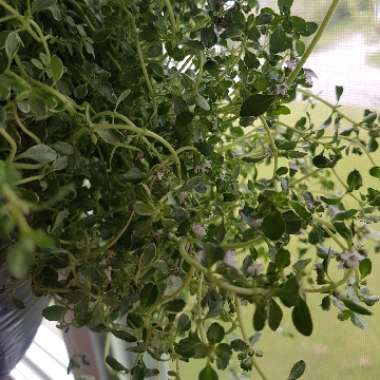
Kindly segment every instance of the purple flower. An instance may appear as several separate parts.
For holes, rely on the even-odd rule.
[[[237,267],[236,256],[236,252],[232,250],[227,250],[224,257],[224,263],[229,266],[232,267]]]
[[[298,63],[298,60],[296,58],[292,58],[285,62],[285,64],[286,68],[290,70],[294,70],[296,67]]]
[[[212,165],[211,161],[207,160],[202,164],[195,167],[195,172],[200,173],[205,173],[211,169]]]
[[[287,84],[285,83],[280,83],[282,84],[277,84],[274,91],[275,95],[280,96],[286,96],[289,88]]]
[[[188,196],[188,193],[186,192],[180,192],[178,197],[179,201],[181,204],[184,203],[184,202]]]
[[[354,250],[352,251],[347,251],[343,252],[340,256],[341,261],[340,266],[340,268],[356,268],[358,267],[360,263],[364,258],[358,251]]]
[[[204,237],[207,233],[206,229],[203,225],[199,224],[195,224],[192,226],[192,230],[194,234],[200,237]]]
[[[257,276],[262,273],[264,269],[264,265],[261,263],[256,262],[252,264],[247,268],[247,273],[251,275],[252,276]]]
[[[199,263],[202,263],[204,261],[205,255],[205,251],[201,250],[197,252],[196,259]]]
[[[313,84],[313,79],[318,77],[317,76],[311,69],[304,69],[305,81],[307,85],[312,86]]]

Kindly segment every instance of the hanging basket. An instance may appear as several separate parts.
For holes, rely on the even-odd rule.
[[[28,283],[16,289],[14,292],[4,291],[0,295],[0,379],[5,379],[23,356],[32,342],[34,337],[41,322],[41,312],[48,302],[48,298],[37,298],[33,295]],[[0,265],[0,289],[4,289],[4,285],[8,282],[9,276],[5,268]]]

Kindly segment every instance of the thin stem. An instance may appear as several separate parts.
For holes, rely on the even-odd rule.
[[[44,42],[36,32],[32,29],[30,25],[30,21],[26,21],[26,18],[20,14],[17,10],[2,0],[0,0],[0,6],[1,6],[19,21],[27,32],[32,36],[34,40],[38,42],[44,44]]]
[[[249,343],[249,337],[247,331],[245,327],[242,310],[241,305],[241,303],[239,297],[235,296],[235,305],[238,322],[239,327],[242,334],[243,340]],[[260,376],[262,380],[269,380],[259,366],[255,358],[253,356],[252,359],[252,363],[254,367]]]
[[[134,211],[132,211],[130,216],[127,222],[113,238],[103,247],[102,246],[102,250],[108,250],[114,246],[120,239],[123,235],[130,225],[134,216]]]
[[[14,116],[17,124],[22,131],[38,144],[42,144],[42,143],[38,136],[37,136],[26,127],[22,122],[17,112],[17,110],[15,106],[14,108]]]
[[[136,134],[153,138],[167,148],[174,158],[177,166],[177,174],[179,179],[182,180],[181,169],[181,165],[180,160],[175,150],[172,145],[159,135],[151,131],[145,129],[139,128],[128,118],[124,117],[126,123],[125,125],[115,124],[92,124],[91,127],[96,130],[96,129],[101,130],[127,130]],[[113,112],[101,113],[104,114],[113,114]],[[101,114],[99,114],[96,116],[100,116]]]
[[[303,289],[304,292],[309,293],[330,293],[335,290],[342,285],[344,285],[351,276],[353,272],[353,271],[352,267],[351,269],[347,271],[342,279],[329,285],[317,288],[307,288]]]
[[[44,178],[46,176],[44,175],[35,175],[37,176],[33,176],[25,178],[17,182],[16,185],[18,185],[18,186],[33,182],[38,181]]]
[[[5,74],[20,82],[28,88],[30,89],[31,87],[28,81],[35,85],[39,87],[63,103],[70,114],[75,114],[76,112],[75,108],[78,107],[76,103],[72,99],[49,86],[44,84],[39,81],[32,78],[28,78],[26,80],[15,73],[9,70]]]
[[[289,75],[288,82],[289,87],[296,80],[299,73],[302,69],[308,59],[320,40],[325,30],[336,10],[340,0],[332,0],[332,2],[318,29],[311,42],[304,53],[293,72]]]
[[[239,249],[248,248],[252,246],[252,245],[256,245],[261,243],[264,241],[262,237],[260,236],[251,240],[243,242],[238,242],[222,243],[221,247],[222,246],[225,249],[237,250]]]
[[[377,166],[377,165],[373,158],[371,154],[363,143],[358,139],[356,140],[346,136],[339,135],[339,139],[345,140],[361,148],[373,166]],[[320,138],[323,139],[332,139],[335,137],[333,136],[324,136]]]
[[[265,118],[261,116],[260,119],[261,120],[266,131],[268,136],[272,153],[274,160],[273,171],[272,180],[276,179],[276,174],[278,169],[279,153],[274,139],[271,131],[267,122]]]
[[[176,358],[175,361],[176,373],[178,377],[178,380],[181,380],[180,369],[180,363],[178,358]]]
[[[4,128],[0,127],[0,135],[7,141],[10,146],[10,151],[7,160],[7,162],[13,162],[17,153],[17,145],[15,141],[12,137]]]
[[[361,201],[351,192],[346,184],[343,180],[339,175],[335,169],[336,168],[331,168],[331,170],[334,175],[340,183],[344,188],[345,189],[347,194],[351,196],[359,205],[362,209]]]
[[[194,93],[197,94],[198,94],[199,90],[199,87],[201,83],[203,74],[204,58],[204,56],[202,52],[199,57],[199,69],[196,80],[194,89]]]
[[[155,114],[157,110],[157,106],[155,98],[155,92],[150,78],[147,70],[144,55],[141,46],[140,40],[138,35],[138,31],[136,25],[135,20],[133,16],[131,16],[133,31],[134,31],[136,47],[140,64],[141,69],[147,86],[152,98],[154,109]]]
[[[40,41],[44,48],[46,54],[50,62],[51,56],[50,50],[48,45],[47,40],[38,24],[33,20],[31,19],[29,19],[29,23],[36,31],[37,35],[39,35]]]
[[[314,218],[314,220],[323,226],[324,231],[328,234],[330,238],[334,240],[339,247],[344,251],[348,251],[350,249],[344,245],[331,231],[337,232],[334,226],[334,225],[320,218]]]
[[[160,305],[164,304],[175,298],[179,295],[180,295],[183,290],[187,288],[193,278],[195,271],[194,267],[191,267],[183,283],[177,290],[170,294],[165,296],[163,296],[162,301],[158,304]]]
[[[362,126],[363,122],[357,122],[343,112],[339,110],[339,107],[333,104],[319,96],[307,90],[299,88],[300,89],[296,90],[304,95],[314,99],[325,105],[341,116],[344,119],[350,123],[355,127],[361,128],[367,130],[367,128]]]
[[[233,285],[215,276],[210,270],[206,268],[202,265],[195,259],[189,255],[186,249],[187,241],[180,241],[179,246],[179,251],[184,260],[200,272],[204,274],[210,281],[221,288],[234,294],[247,295],[261,295],[269,293],[265,289],[257,288],[245,288]]]
[[[164,0],[164,2],[169,14],[170,21],[172,25],[173,30],[173,34],[176,34],[177,30],[177,24],[173,8],[171,4],[170,0]]]
[[[258,127],[253,130],[238,138],[232,142],[225,145],[223,145],[217,148],[216,151],[219,153],[223,153],[229,150],[235,146],[237,144],[241,142],[245,142],[246,139],[256,134],[257,132]]]
[[[240,298],[236,296],[235,297],[235,305],[238,321],[240,330],[241,330],[242,335],[243,339],[247,342],[249,341],[249,337],[245,327],[244,321],[242,315],[241,305]]]
[[[9,203],[9,212],[12,214],[16,221],[21,233],[26,235],[30,233],[31,229],[26,220],[23,214],[28,213],[29,209],[25,202],[19,199],[12,189],[7,185],[3,185],[0,189],[1,192],[5,198]]]
[[[297,184],[301,183],[307,179],[314,176],[322,170],[322,169],[318,168],[320,169],[316,169],[300,178],[293,182],[293,185],[299,185]]]
[[[15,168],[21,170],[37,170],[42,168],[46,165],[44,164],[37,164],[21,163],[15,162],[11,165]]]
[[[200,333],[202,341],[207,344],[207,336],[203,325],[202,316],[202,307],[201,302],[202,304],[203,290],[203,284],[204,278],[203,274],[200,274],[200,278],[198,283],[197,302],[197,309],[198,317],[197,321],[198,329]]]

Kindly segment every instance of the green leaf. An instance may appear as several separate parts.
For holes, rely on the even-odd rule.
[[[369,316],[373,314],[372,313],[371,311],[356,303],[348,299],[341,299],[345,306],[352,311],[358,314]]]
[[[55,6],[56,4],[56,0],[35,0],[32,5],[32,11],[33,13],[37,13],[47,9],[52,6]]]
[[[223,327],[217,323],[215,322],[211,324],[207,331],[207,338],[210,344],[215,344],[219,343],[223,340],[225,335],[225,331]]]
[[[175,299],[165,304],[165,307],[167,311],[174,313],[178,313],[182,311],[185,307],[186,306],[186,302],[184,300],[180,299]]]
[[[205,178],[202,176],[197,176],[190,178],[183,186],[181,189],[181,192],[185,192],[194,190],[200,186],[203,186],[205,183]]]
[[[300,231],[302,226],[302,222],[300,218],[297,215],[297,214],[290,210],[282,214],[282,216],[285,222],[285,227],[287,235],[288,234],[296,234]]]
[[[296,43],[295,48],[296,46],[296,50],[299,56],[303,55],[306,49],[305,43],[303,41],[299,40],[297,40]]]
[[[208,102],[202,95],[198,94],[195,99],[197,105],[202,109],[207,112],[210,111],[211,108]]]
[[[322,310],[326,311],[330,310],[331,306],[331,298],[330,296],[326,296],[322,299],[321,304],[321,306]]]
[[[154,284],[150,283],[146,285],[145,285],[140,294],[140,303],[142,307],[148,307],[154,304],[157,300],[159,295],[159,291],[157,286]]]
[[[60,80],[63,75],[64,72],[64,68],[63,64],[61,60],[58,56],[54,55],[51,57],[50,68],[51,74],[54,82],[56,82]]]
[[[18,242],[9,248],[7,255],[7,266],[9,271],[15,278],[20,279],[25,278],[32,266],[34,259],[34,251],[35,247],[33,241],[30,239],[23,239]]]
[[[44,164],[49,163],[55,161],[58,157],[57,153],[55,150],[48,146],[43,144],[38,144],[40,145],[35,145],[25,151],[18,156],[18,158],[29,159],[36,161],[36,162]]]
[[[370,169],[369,173],[372,177],[379,178],[380,180],[380,167],[376,166]]]
[[[232,355],[232,351],[231,347],[227,344],[225,343],[221,343],[216,346],[215,352],[217,356],[217,368],[221,370],[225,370],[228,366]]]
[[[372,273],[372,263],[370,259],[366,258],[367,259],[362,260],[359,265],[359,269],[361,274],[362,279],[363,279]]]
[[[256,94],[249,97],[243,102],[240,113],[240,116],[245,117],[251,117],[249,116],[257,117],[265,113],[269,109],[273,102],[275,98],[273,95]]]
[[[359,171],[358,170],[354,170],[348,175],[347,182],[349,192],[352,192],[359,189],[363,184],[363,180],[361,175]]]
[[[262,224],[262,228],[263,232],[265,235],[267,237],[271,240],[276,241],[280,239],[283,235],[284,234],[286,229],[286,225],[284,220],[283,217],[280,212],[276,211],[274,211],[265,217]]]
[[[268,323],[270,328],[274,331],[276,331],[279,327],[281,323],[283,317],[283,313],[281,307],[272,299],[269,306],[269,316]]]
[[[146,173],[142,171],[138,168],[137,167],[133,167],[124,174],[123,178],[127,181],[137,182],[146,178]]]
[[[17,32],[11,32],[7,37],[5,43],[5,50],[9,60],[12,60],[16,54],[19,48],[20,44],[21,43],[20,38]]]
[[[113,329],[112,334],[119,339],[123,340],[127,342],[132,343],[137,341],[137,338],[131,334],[123,330],[114,330]]]
[[[216,372],[210,364],[211,363],[207,363],[206,367],[202,369],[199,375],[198,379],[201,380],[218,380],[218,376]]]
[[[283,28],[281,27],[277,27],[270,37],[270,53],[273,54],[277,54],[282,52],[290,48],[291,48],[292,43],[292,39],[288,37]]]
[[[133,207],[136,214],[143,216],[152,216],[156,213],[156,209],[151,205],[143,202],[141,201],[136,201]]]
[[[335,89],[337,102],[339,102],[340,99],[342,95],[344,90],[343,86],[336,86]]]
[[[154,260],[155,260],[157,253],[156,246],[152,243],[145,247],[139,261],[139,265],[144,269],[151,265]]]
[[[256,55],[247,50],[245,53],[244,61],[247,67],[251,69],[256,69],[260,66],[260,62],[257,58]]]
[[[290,253],[287,249],[281,248],[276,252],[275,257],[275,263],[278,269],[279,268],[281,270],[285,268],[290,265],[291,261],[290,260]]]
[[[46,308],[42,311],[42,314],[44,318],[50,321],[58,321],[56,322],[62,321],[67,311],[68,310],[64,307],[59,305],[53,305]]]
[[[130,89],[126,89],[120,94],[117,100],[115,107],[115,111],[116,111],[121,103],[128,98],[128,97],[131,93],[131,91]]]
[[[322,154],[320,155],[318,155],[313,158],[313,164],[318,168],[329,168],[334,167],[336,162],[333,160],[331,160],[326,157]]]
[[[311,336],[313,331],[313,324],[310,311],[307,304],[303,299],[299,298],[298,304],[293,308],[292,313],[292,317],[293,323],[297,330],[302,334],[306,336]]]
[[[127,373],[130,371],[127,368],[114,358],[113,357],[108,355],[105,360],[106,364],[112,368],[114,370],[118,372],[122,372]]]
[[[190,334],[188,338],[182,339],[179,343],[175,345],[175,349],[178,354],[187,359],[190,358],[203,358],[207,356],[209,351],[209,346],[200,341],[198,336],[195,334]]]
[[[293,4],[294,0],[278,0],[278,6],[282,14],[289,15],[290,13],[291,8]]]
[[[201,30],[201,40],[204,45],[206,48],[210,48],[216,44],[218,39],[216,34],[214,30],[214,26],[210,26]]]
[[[193,113],[188,111],[185,111],[177,115],[175,123],[177,127],[185,127],[189,125],[192,121],[194,117],[194,115]]]
[[[253,318],[253,326],[256,331],[260,331],[264,329],[267,319],[267,310],[265,305],[256,305],[256,307]]]
[[[295,363],[290,372],[290,374],[288,378],[288,380],[296,380],[302,377],[305,371],[306,367],[306,363],[302,360]]]
[[[234,351],[240,352],[245,351],[248,347],[247,343],[245,342],[241,339],[235,339],[231,342],[231,346]]]

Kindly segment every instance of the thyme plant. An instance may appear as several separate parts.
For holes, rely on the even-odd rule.
[[[202,359],[206,363],[199,375],[199,380],[218,380],[217,370],[233,369],[253,378],[267,379],[255,345],[257,336],[248,334],[246,313],[250,315],[256,333],[267,327],[275,331],[281,326],[284,308],[289,308],[295,328],[306,337],[313,333],[313,320],[308,304],[308,293],[319,293],[323,310],[335,309],[340,320],[350,320],[360,328],[376,299],[365,285],[371,270],[371,255],[379,248],[378,241],[366,248],[379,217],[380,190],[367,187],[357,167],[344,179],[337,169],[340,162],[362,154],[368,157],[370,175],[380,179],[380,169],[371,154],[378,150],[379,124],[378,114],[367,109],[358,122],[343,113],[338,103],[344,89],[336,87],[337,103],[332,104],[310,92],[314,73],[304,66],[340,2],[333,0],[320,26],[290,13],[293,0],[278,0],[278,8],[260,7],[256,0],[0,0],[0,255],[13,277],[5,291],[10,292],[27,280],[37,296],[52,295],[57,303],[44,310],[43,315],[63,329],[85,326],[97,332],[108,332],[132,344],[130,350],[138,354],[135,364],[129,369],[109,355],[106,363],[116,371],[130,372],[134,380],[152,377],[158,372],[144,365],[143,354],[148,353],[155,359],[176,362],[168,376],[181,380],[179,361]],[[295,123],[285,124],[280,116],[292,113],[289,105],[296,97],[310,106],[322,101],[332,112],[322,129],[307,113]],[[292,368],[289,379],[299,379],[306,367],[302,360]],[[334,274],[338,265],[340,278]]]

